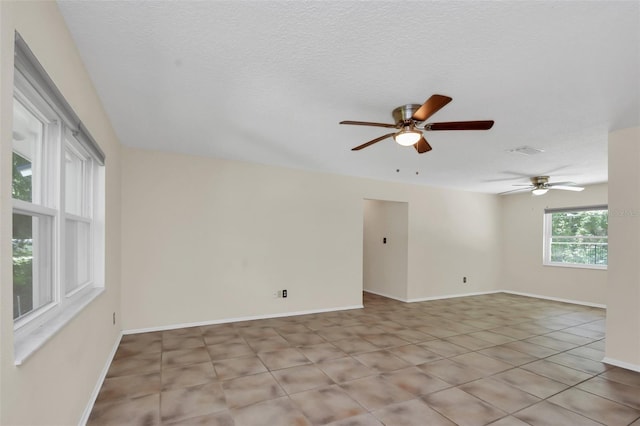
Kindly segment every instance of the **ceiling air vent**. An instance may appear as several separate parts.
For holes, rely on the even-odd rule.
[[[539,154],[544,152],[544,150],[542,149],[532,147],[528,146],[522,146],[517,148],[506,150],[506,151],[510,153],[515,153],[525,155],[534,155]]]

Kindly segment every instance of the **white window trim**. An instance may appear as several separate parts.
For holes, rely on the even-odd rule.
[[[609,265],[584,264],[560,262],[553,262],[550,260],[551,252],[550,244],[551,240],[551,222],[550,217],[554,212],[571,211],[582,211],[607,210],[607,205],[596,205],[590,206],[572,208],[550,209],[546,209],[544,214],[543,235],[543,266],[580,269],[602,270],[606,271]]]
[[[43,147],[43,159],[51,169],[46,176],[40,176],[43,196],[34,203],[13,199],[13,213],[51,218],[53,231],[52,242],[52,272],[53,301],[35,309],[14,322],[14,362],[18,366],[41,347],[105,290],[105,182],[104,154],[20,36],[16,32],[14,80],[14,97],[45,123],[45,143]],[[65,222],[66,218],[91,224],[90,232],[91,256],[89,264],[92,279],[66,294],[64,284],[64,268]],[[85,190],[94,198],[85,200],[86,205],[82,206],[82,216],[66,213],[64,196],[65,150],[68,146],[91,160]]]

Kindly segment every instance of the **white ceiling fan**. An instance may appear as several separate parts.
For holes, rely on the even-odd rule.
[[[524,188],[520,188],[500,193],[500,195],[527,190],[531,191],[532,195],[537,196],[546,194],[550,189],[574,191],[577,192],[584,190],[584,187],[579,186],[573,182],[563,182],[549,183],[549,176],[538,176],[530,178],[531,184],[517,184],[512,186],[524,186]]]

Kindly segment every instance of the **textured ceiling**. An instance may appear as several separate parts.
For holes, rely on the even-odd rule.
[[[58,3],[121,142],[128,146],[193,154],[326,172],[492,193],[514,189],[511,185],[528,182],[527,176],[551,173],[552,181],[570,181],[587,184],[607,181],[607,132],[640,124],[640,1],[399,2],[333,1],[59,1]],[[426,132],[433,151],[419,156],[412,147],[402,148],[389,139],[355,153],[350,148],[389,132],[382,128],[338,125],[342,119],[392,123],[391,110],[406,103],[422,103],[435,92],[453,97],[453,101],[428,121],[496,120],[490,131]],[[525,145],[545,150],[531,157],[506,151]]]

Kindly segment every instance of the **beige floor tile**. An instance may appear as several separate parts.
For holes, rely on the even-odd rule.
[[[260,374],[242,377],[223,382],[223,387],[227,403],[230,408],[242,407],[267,400],[274,399],[285,395],[285,393],[270,373],[262,373]]]
[[[103,383],[97,398],[97,403],[114,401],[120,399],[129,399],[147,395],[159,393],[161,389],[160,372],[137,375],[121,376],[106,378]]]
[[[340,358],[346,356],[346,353],[329,342],[300,347],[299,350],[311,361],[316,363],[324,361],[330,359]]]
[[[164,368],[162,371],[162,390],[166,390],[193,386],[208,383],[217,380],[217,378],[213,366],[210,362],[205,362],[170,368]]]
[[[514,350],[501,345],[492,347],[478,351],[478,353],[482,354],[487,356],[507,363],[514,366],[518,366],[532,362],[537,360],[538,358],[519,351]]]
[[[295,394],[290,397],[294,402],[302,411],[308,419],[312,421],[314,425],[322,425],[366,413],[366,410],[355,400],[337,385],[333,385],[328,387],[312,390]]]
[[[302,366],[292,367],[271,372],[278,382],[287,393],[291,394],[334,384],[334,382],[320,369],[314,365],[304,365]]]
[[[573,386],[592,377],[593,375],[552,362],[545,359],[521,366],[520,368],[562,383]]]
[[[180,337],[194,336],[195,337],[202,336],[202,329],[199,327],[183,327],[185,328],[180,328],[169,330],[163,331],[161,332],[163,340],[167,338]]]
[[[563,352],[552,356],[546,359],[549,361],[593,375],[602,373],[612,367],[604,363],[577,356],[567,352]]]
[[[201,416],[193,417],[186,419],[178,420],[174,422],[163,422],[163,425],[198,426],[235,426],[233,418],[228,410],[223,411]]]
[[[325,426],[385,426],[371,414],[362,414],[357,416],[356,416],[345,419],[340,420],[324,425]]]
[[[227,408],[223,391],[220,383],[215,382],[205,384],[186,388],[173,389],[162,392],[160,400],[160,413],[163,422],[173,422],[193,417],[201,416],[223,410]]]
[[[495,375],[491,377],[494,379],[519,389],[535,396],[543,399],[567,389],[568,385],[558,382],[522,369],[518,368]]]
[[[386,381],[381,376],[372,376],[341,384],[342,389],[369,411],[379,409],[387,405],[412,399],[415,397],[408,392]]]
[[[144,352],[135,355],[114,359],[107,373],[107,377],[115,377],[136,374],[134,375],[159,372],[161,367],[161,352]]]
[[[424,364],[418,366],[421,370],[428,374],[439,378],[452,385],[458,385],[479,379],[485,376],[485,373],[470,367],[465,367],[448,359],[444,359]]]
[[[566,352],[566,353],[588,359],[598,362],[602,361],[605,356],[604,350],[596,349],[591,346],[595,344],[599,344],[596,342],[593,344],[579,347]]]
[[[245,338],[250,347],[257,353],[262,352],[267,352],[285,349],[291,347],[291,344],[282,337],[278,335],[261,338]]]
[[[486,375],[490,375],[513,368],[511,364],[495,359],[477,352],[471,352],[450,358],[448,359],[465,367],[470,367],[476,370],[484,372]]]
[[[254,351],[244,340],[239,338],[239,339],[232,342],[221,343],[207,346],[206,347],[211,359],[215,361],[225,359],[234,358],[242,356],[253,355]]]
[[[374,415],[386,425],[401,426],[456,426],[454,423],[431,408],[423,401],[418,399],[408,401],[390,405],[374,412]]]
[[[430,351],[423,347],[412,344],[397,347],[389,349],[388,351],[396,356],[413,365],[417,365],[443,358],[434,352]]]
[[[381,349],[386,348],[391,348],[405,345],[409,342],[399,337],[385,333],[380,334],[368,334],[360,335],[363,339],[371,343],[377,347]]]
[[[314,333],[308,332],[304,332],[302,333],[298,333],[284,334],[283,337],[293,346],[308,346],[323,343],[327,341],[319,335]]]
[[[564,408],[546,401],[543,401],[514,414],[514,416],[530,425],[535,426],[566,425],[597,426],[601,424],[587,418]]]
[[[162,350],[166,351],[199,347],[204,347],[205,345],[203,337],[201,335],[195,336],[189,335],[184,336],[175,336],[163,337],[162,344]]]
[[[160,394],[153,394],[133,399],[126,399],[115,402],[95,405],[87,423],[88,426],[136,425],[140,425],[151,426],[160,425]]]
[[[437,339],[417,345],[422,347],[443,357],[450,357],[463,354],[469,352],[470,350],[466,348],[447,341]]]
[[[346,353],[351,355],[356,354],[375,351],[379,350],[379,348],[373,344],[359,337],[353,337],[344,339],[331,342],[337,347]]]
[[[543,335],[545,336],[538,336],[524,340],[527,342],[542,346],[559,351],[564,351],[572,349],[580,345],[572,343],[556,339]]]
[[[422,397],[425,402],[432,408],[458,425],[463,426],[469,426],[484,425],[500,418],[506,415],[506,413],[457,388],[451,388]]]
[[[500,419],[495,422],[489,424],[488,426],[529,426],[528,424],[512,416],[508,416]]]
[[[234,330],[227,330],[221,333],[206,332],[203,335],[203,340],[207,346],[213,345],[228,344],[246,344],[246,341]]]
[[[595,377],[576,386],[580,389],[600,396],[628,406],[640,410],[640,391],[638,387],[621,383],[601,377]]]
[[[162,342],[160,333],[146,338],[143,338],[139,341],[134,341],[131,337],[125,342],[121,342],[114,356],[114,359],[119,359],[125,357],[147,353],[157,353],[162,351]],[[123,336],[123,338],[130,336]]]
[[[245,357],[234,358],[217,361],[213,363],[217,377],[221,380],[228,380],[237,377],[245,376],[269,371],[267,369],[259,358],[255,356],[249,356]]]
[[[404,328],[399,330],[393,331],[393,333],[402,339],[408,342],[413,343],[419,343],[437,339],[436,337],[421,332],[416,330]]]
[[[288,348],[277,351],[258,353],[258,356],[269,370],[275,370],[308,364],[311,362],[296,348]]]
[[[558,353],[560,351],[526,341],[515,341],[517,342],[512,342],[502,345],[503,347],[524,353],[537,358],[545,358]]]
[[[475,351],[497,345],[494,343],[474,337],[470,335],[455,335],[457,336],[448,337],[444,340],[466,348],[472,351]]]
[[[534,404],[540,401],[540,399],[528,393],[508,385],[502,382],[497,381],[490,378],[486,378],[462,385],[458,388],[508,413],[512,413]]]
[[[323,361],[317,364],[320,369],[333,380],[337,383],[341,383],[372,375],[378,374],[379,373],[375,370],[366,366],[356,359],[349,356],[347,357],[332,359]]]
[[[416,366],[381,374],[383,379],[408,392],[416,396],[425,395],[450,387],[452,386],[444,381],[433,376],[428,375],[418,368]]]
[[[640,417],[640,411],[617,403],[601,397],[581,390],[576,388],[571,388],[548,399],[548,401],[594,420],[610,426],[627,425]]]
[[[525,418],[536,424],[564,424],[602,422],[640,424],[633,416],[639,411],[640,374],[604,364],[605,310],[508,294],[481,295],[408,304],[365,293],[363,309],[203,326],[123,336],[90,418],[90,424],[159,424],[163,415],[165,424],[228,426],[241,424],[278,426],[295,425],[370,426],[416,424],[467,424],[522,425]],[[539,398],[551,398],[542,404]]]
[[[211,360],[210,356],[205,347],[198,347],[194,348],[184,349],[179,350],[165,351],[162,354],[162,364],[163,368],[174,367],[206,362]]]
[[[411,366],[409,363],[394,355],[388,351],[377,351],[356,355],[353,357],[368,367],[380,372],[392,371]]]
[[[283,397],[232,410],[234,421],[233,426],[273,426],[278,425],[289,426],[311,426],[310,422],[300,410],[289,398]]]
[[[491,331],[484,330],[477,332],[469,333],[468,335],[485,341],[493,343],[498,345],[510,342],[516,340],[516,339]]]

